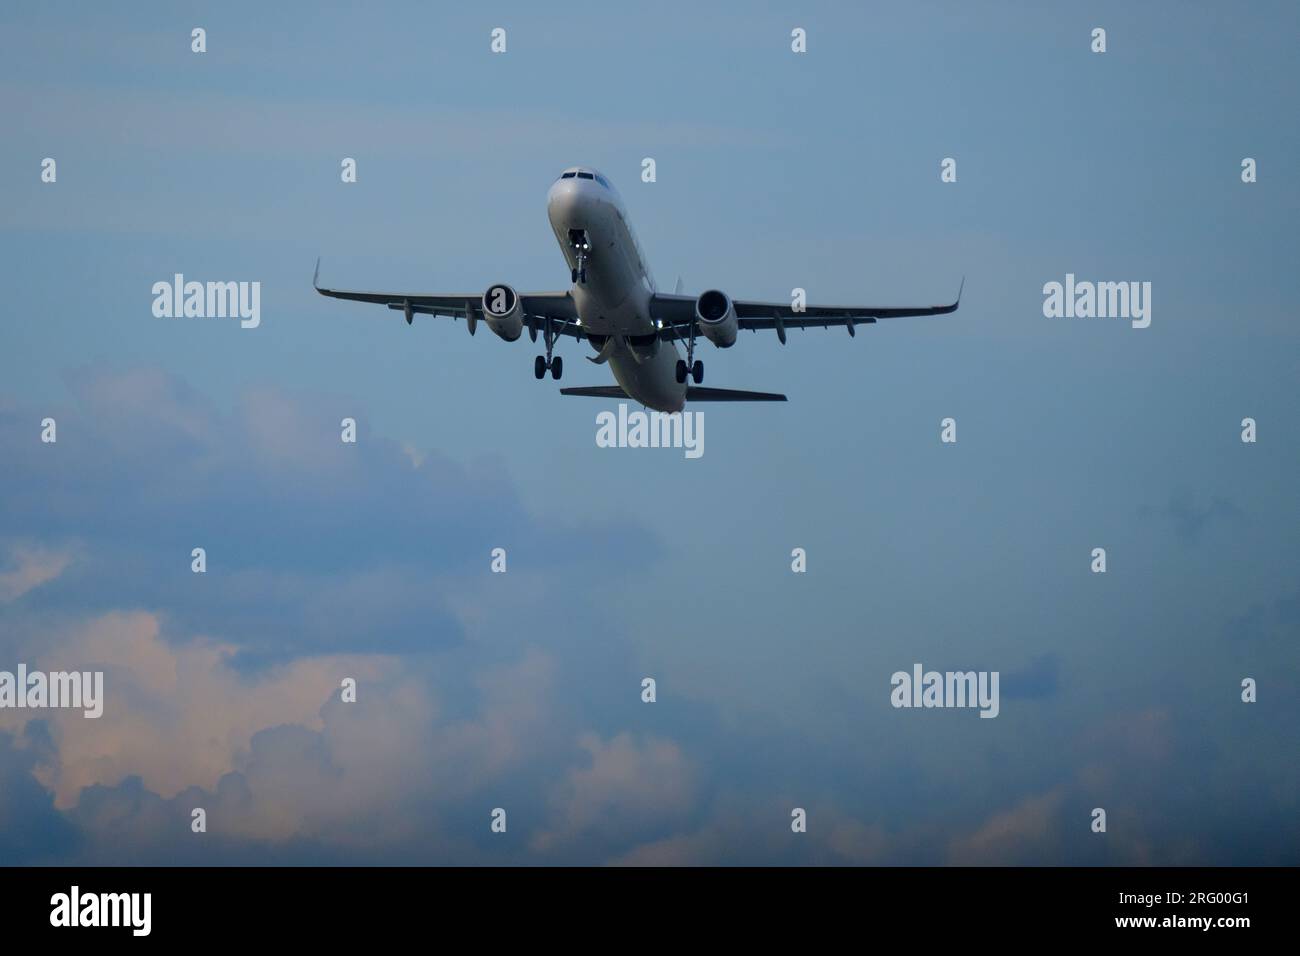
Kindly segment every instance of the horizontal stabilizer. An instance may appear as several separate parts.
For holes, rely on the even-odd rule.
[[[618,386],[597,386],[593,387],[578,387],[562,388],[560,391],[562,395],[617,398],[626,400],[630,400],[626,393]]]
[[[705,387],[688,387],[686,397],[688,402],[727,402],[788,401],[784,394]]]
[[[782,394],[704,387],[687,387],[686,402],[732,402],[787,401],[786,396]],[[592,387],[561,388],[561,395],[613,398],[632,400],[619,386],[596,386]]]

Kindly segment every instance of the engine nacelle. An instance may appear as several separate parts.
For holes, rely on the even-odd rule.
[[[512,342],[518,339],[522,333],[524,316],[519,297],[512,287],[499,283],[489,288],[482,297],[482,307],[483,317],[491,330],[503,340]]]
[[[717,290],[709,290],[700,295],[696,301],[695,312],[704,336],[717,347],[728,348],[735,343],[738,331],[738,321],[732,301],[725,293]]]

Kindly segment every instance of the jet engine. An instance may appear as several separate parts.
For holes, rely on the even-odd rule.
[[[737,316],[731,299],[723,292],[716,290],[709,290],[699,296],[696,303],[695,312],[703,335],[717,347],[728,348],[735,343],[738,331]]]
[[[492,331],[505,341],[513,342],[519,338],[522,332],[524,315],[519,297],[512,287],[502,284],[498,284],[489,288],[482,297],[482,307],[483,317]]]

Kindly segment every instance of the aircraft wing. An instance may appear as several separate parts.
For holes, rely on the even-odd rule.
[[[318,284],[319,260],[313,280],[313,286],[317,292],[328,297],[386,305],[390,309],[406,313],[408,323],[416,313],[467,319],[474,321],[483,317],[482,292],[458,293],[373,292],[323,288]],[[574,324],[577,313],[571,294],[564,292],[519,293],[520,304],[525,316],[524,324],[532,330],[539,329],[546,318],[556,321],[555,331],[578,338],[584,337],[581,327]]]
[[[733,300],[739,328],[753,330],[776,330],[783,341],[786,328],[825,328],[835,326],[854,326],[858,324],[875,323],[877,319],[948,314],[957,310],[964,285],[964,278],[956,299],[952,304],[908,307],[850,306],[808,306],[797,312],[789,302],[761,302],[749,300]],[[652,317],[664,322],[662,337],[671,339],[686,337],[695,318],[695,296],[654,294],[650,306]]]

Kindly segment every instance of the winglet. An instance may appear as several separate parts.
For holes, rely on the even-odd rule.
[[[956,299],[951,305],[935,307],[932,314],[950,314],[956,312],[959,307],[961,298],[964,288],[965,277],[963,276],[961,281]]]
[[[318,291],[320,290],[318,283],[320,261],[320,257],[318,256],[313,277],[313,288]]]

